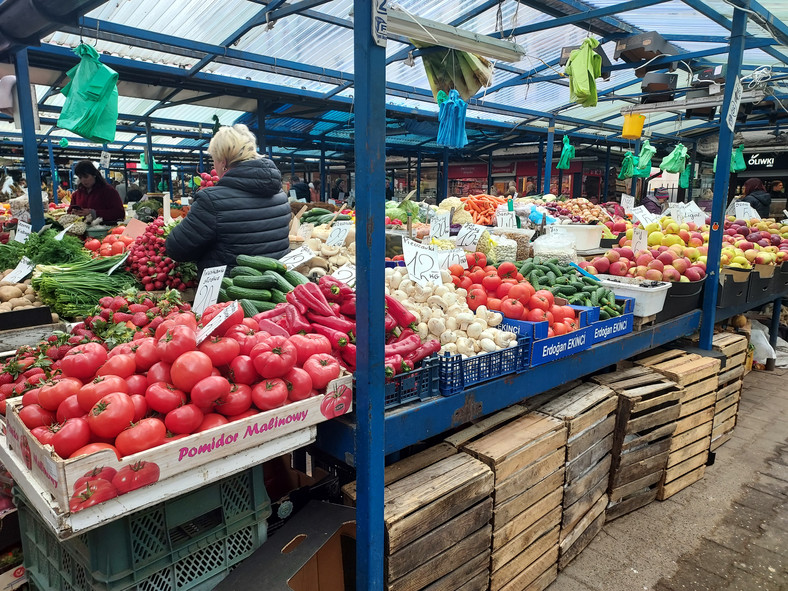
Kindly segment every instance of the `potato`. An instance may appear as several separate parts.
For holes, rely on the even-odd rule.
[[[30,301],[23,297],[17,297],[8,301],[13,306],[14,310],[24,306],[30,305]]]
[[[14,312],[15,311],[34,308],[33,307],[31,304],[27,304],[29,305],[18,306],[14,308]]]
[[[21,298],[23,294],[22,290],[15,286],[9,285],[0,288],[0,301],[7,302],[16,298]]]
[[[24,295],[28,295],[33,294],[34,296],[36,292],[35,291],[31,286],[28,286],[24,291]]]
[[[55,323],[59,322],[60,319],[58,314],[56,313],[52,313],[52,322]]]
[[[31,303],[33,303],[37,301],[37,297],[35,293],[31,294],[27,294],[23,296],[23,298],[28,300]]]
[[[43,303],[39,301],[34,301],[33,303],[33,307],[42,307],[43,305]]]
[[[7,302],[0,304],[0,312],[9,312],[13,309],[12,308],[11,304]]]

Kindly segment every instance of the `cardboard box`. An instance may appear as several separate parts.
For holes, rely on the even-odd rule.
[[[100,510],[104,504],[115,506],[119,513],[126,513],[165,499],[159,485],[176,483],[188,473],[198,472],[208,464],[220,460],[226,464],[226,473],[214,472],[213,477],[228,475],[291,450],[278,448],[275,444],[278,440],[300,432],[313,433],[316,424],[350,411],[352,406],[352,376],[347,375],[331,382],[325,395],[310,398],[189,436],[118,460],[112,451],[104,450],[85,456],[65,460],[56,455],[51,446],[44,446],[32,435],[19,418],[20,399],[9,401],[7,413],[6,444],[11,462],[7,467],[16,481],[27,480],[41,489],[45,498],[59,515],[69,515],[69,501],[74,492],[74,482],[97,468],[127,469],[131,466],[139,474],[141,465],[151,464],[151,484],[125,493],[89,508],[83,512]],[[259,458],[259,451],[270,443],[271,455]],[[305,445],[310,437],[300,445]]]
[[[27,582],[27,577],[25,569],[23,565],[18,565],[0,574],[0,591],[11,591],[20,587]]]
[[[237,567],[213,591],[235,591],[239,589],[263,589],[267,591],[336,591],[355,588],[355,509],[323,502],[312,502],[277,532],[268,539],[267,543]]]

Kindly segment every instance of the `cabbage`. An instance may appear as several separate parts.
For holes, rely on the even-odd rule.
[[[419,214],[419,205],[411,201],[408,201],[400,203],[393,201],[387,201],[385,208],[385,215],[392,219],[397,219],[405,223],[407,222],[409,212],[414,222],[420,221]]]

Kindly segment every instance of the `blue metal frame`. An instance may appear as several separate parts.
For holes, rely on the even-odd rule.
[[[34,98],[31,91],[28,56],[27,49],[21,49],[15,55],[15,64],[16,86],[23,140],[28,197],[32,229],[37,232],[44,224],[44,213],[42,201],[40,167],[38,155],[33,107]]]
[[[550,193],[551,187],[551,175],[555,141],[555,119],[551,117],[549,123],[546,144],[544,171],[544,194]]]
[[[53,187],[53,192],[52,196],[54,203],[59,204],[58,193],[57,189],[59,184],[57,168],[54,161],[54,156],[52,142],[50,138],[47,144],[49,160],[50,167]]]
[[[727,202],[729,181],[729,171],[727,166],[718,166],[714,181],[714,193],[711,216],[712,224],[710,230],[707,263],[707,278],[704,292],[703,305],[704,314],[700,334],[700,347],[711,350],[715,321],[718,287],[718,276],[724,226],[724,214]],[[734,132],[727,126],[726,121],[730,109],[735,83],[739,76],[746,39],[747,14],[744,10],[734,9],[732,25],[732,33],[727,68],[723,102],[720,112],[719,143],[717,152],[719,161],[724,163],[729,162],[733,146]]]
[[[146,148],[147,182],[148,192],[153,192],[157,189],[155,187],[154,170],[154,163],[152,139],[151,128],[151,124],[150,120],[146,120],[145,124],[146,132]]]

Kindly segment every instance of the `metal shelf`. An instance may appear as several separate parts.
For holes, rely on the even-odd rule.
[[[388,411],[385,416],[384,454],[391,454],[410,445],[511,405],[574,379],[585,376],[637,354],[695,332],[700,326],[701,312],[696,310],[643,330],[596,345],[573,356],[473,387],[456,396],[436,397]],[[317,444],[322,450],[351,465],[355,465],[355,415],[319,424]]]
[[[728,307],[723,309],[718,308],[716,311],[715,322],[726,320],[738,314],[743,314],[754,309],[774,302],[786,297],[786,294],[771,294],[761,299],[750,302],[745,302],[732,307]]]

